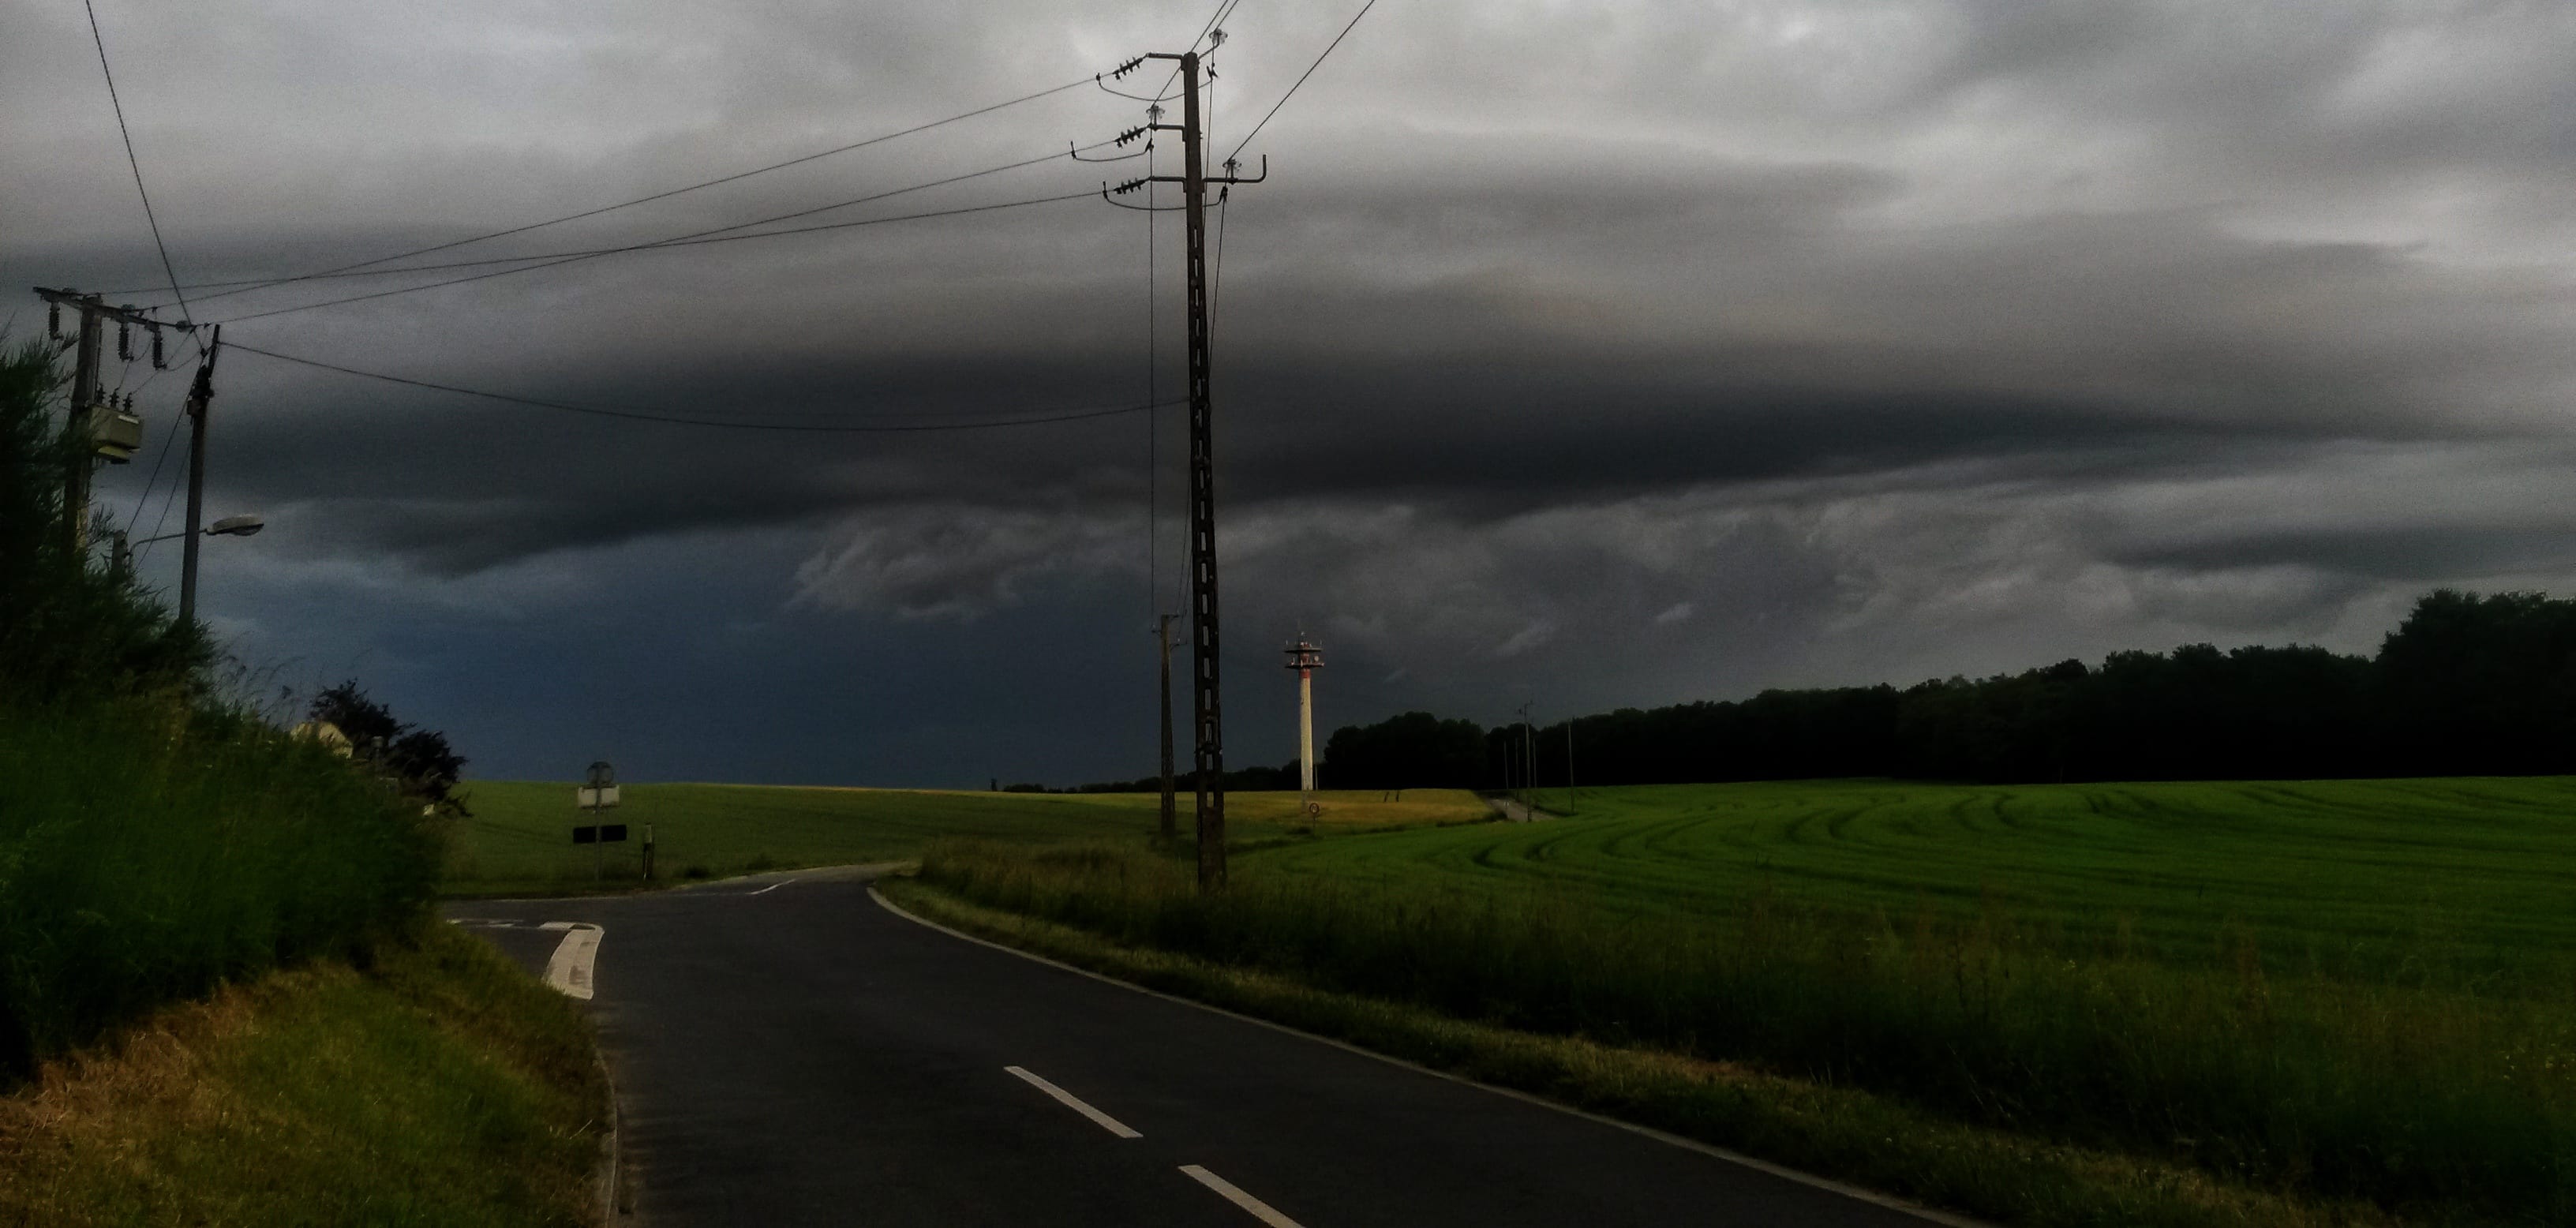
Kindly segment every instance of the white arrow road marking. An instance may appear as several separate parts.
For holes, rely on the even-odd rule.
[[[1302,1228],[1298,1223],[1236,1186],[1203,1167],[1196,1165],[1182,1165],[1181,1171],[1247,1212],[1270,1228]]]
[[[603,932],[598,925],[569,922],[549,922],[540,928],[564,930],[565,936],[549,959],[546,975],[548,982],[569,996],[582,1000],[593,998],[593,971],[596,954]]]
[[[1006,1071],[1035,1087],[1099,1125],[1117,1137],[1130,1139],[1143,1137],[1140,1133],[1088,1104],[1047,1080],[1019,1066],[1007,1066]]]

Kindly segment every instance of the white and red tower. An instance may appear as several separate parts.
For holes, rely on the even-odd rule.
[[[1324,665],[1320,649],[1301,637],[1284,650],[1287,657],[1285,667],[1296,672],[1299,680],[1300,722],[1299,728],[1301,787],[1307,803],[1311,804],[1316,787],[1316,765],[1314,756],[1311,683],[1313,671]]]

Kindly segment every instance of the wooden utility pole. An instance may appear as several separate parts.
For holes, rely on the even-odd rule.
[[[99,434],[100,408],[107,401],[100,393],[105,322],[115,320],[123,331],[137,326],[152,331],[158,363],[158,331],[164,327],[189,328],[185,321],[174,325],[155,320],[132,306],[108,306],[99,295],[36,286],[33,291],[57,312],[67,307],[79,314],[73,386],[68,411],[67,429],[74,442],[65,459],[63,500],[66,555],[71,566],[80,566],[87,553],[92,469],[102,451]],[[110,441],[104,453],[121,463],[140,442],[139,437]],[[130,360],[134,355],[126,351],[128,332],[120,331],[120,356]]]
[[[1200,98],[1200,55],[1195,52],[1152,53],[1129,62],[1112,75],[1122,77],[1145,59],[1177,60],[1184,104],[1181,125],[1148,124],[1146,130],[1179,130],[1183,141],[1183,173],[1178,176],[1145,176],[1120,187],[1121,194],[1155,181],[1182,184],[1185,217],[1188,324],[1191,608],[1195,813],[1199,888],[1206,892],[1223,887],[1226,877],[1219,654],[1220,634],[1213,469],[1211,366],[1205,251],[1205,197],[1208,184],[1259,183],[1267,175],[1239,178],[1230,160],[1225,177],[1205,175]]]
[[[213,329],[213,340],[202,357],[185,408],[190,421],[190,447],[182,576],[178,620],[182,628],[193,624],[196,600],[206,447],[213,372],[221,344],[219,324]]]
[[[75,300],[80,315],[72,395],[68,411],[67,428],[75,442],[65,456],[64,506],[67,556],[77,568],[87,548],[90,493],[93,460],[86,442],[93,405],[98,401],[103,338],[103,324],[100,299],[92,294]]]

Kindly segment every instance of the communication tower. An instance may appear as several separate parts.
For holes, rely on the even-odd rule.
[[[1287,657],[1285,668],[1296,671],[1299,679],[1300,727],[1300,762],[1301,786],[1305,808],[1311,812],[1314,807],[1313,795],[1316,789],[1316,765],[1314,756],[1311,683],[1313,671],[1324,665],[1320,649],[1301,637],[1284,650]]]

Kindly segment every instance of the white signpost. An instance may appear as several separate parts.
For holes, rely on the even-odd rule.
[[[576,807],[591,811],[592,824],[573,828],[573,843],[593,843],[595,851],[595,881],[604,880],[604,850],[607,843],[626,840],[625,825],[604,825],[599,822],[599,811],[619,805],[619,788],[615,783],[613,767],[606,761],[597,761],[590,765],[584,785],[576,788]]]

